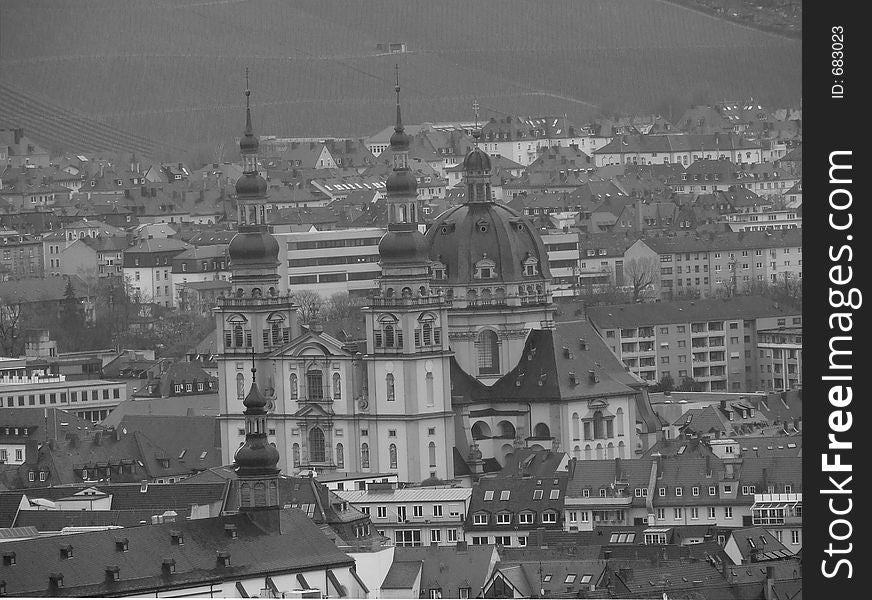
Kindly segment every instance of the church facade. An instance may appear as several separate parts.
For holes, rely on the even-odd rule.
[[[527,447],[564,451],[579,459],[632,458],[656,439],[660,424],[649,405],[644,383],[626,371],[584,319],[556,323],[547,255],[538,230],[527,219],[494,200],[490,188],[490,157],[476,146],[463,161],[466,201],[443,212],[425,229],[416,183],[408,164],[409,138],[403,128],[397,84],[397,121],[390,145],[395,164],[385,187],[390,227],[378,245],[382,272],[378,289],[365,307],[366,351],[345,344],[325,333],[317,322],[301,326],[292,297],[283,294],[278,275],[278,244],[266,224],[267,185],[257,173],[257,144],[247,107],[245,134],[240,142],[244,171],[237,184],[239,231],[229,246],[233,291],[220,300],[214,314],[218,329],[222,444],[227,462],[245,440],[244,393],[255,382],[266,399],[270,425],[266,438],[280,450],[279,468],[289,475],[305,469],[396,474],[401,481],[445,480],[498,467],[516,448]]]

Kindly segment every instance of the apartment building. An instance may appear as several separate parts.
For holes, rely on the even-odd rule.
[[[577,232],[550,232],[541,234],[542,240],[548,254],[549,266],[552,278],[552,296],[557,297],[574,295],[578,288],[580,270],[579,265],[579,236]]]
[[[669,134],[653,135],[622,135],[614,137],[609,143],[595,150],[593,156],[597,167],[619,164],[664,164],[677,163],[687,166],[699,160],[725,160],[735,163],[762,163],[762,149],[759,143],[747,140],[736,134]]]
[[[692,379],[706,391],[740,392],[787,389],[798,384],[801,361],[800,349],[802,316],[800,311],[762,297],[740,296],[734,298],[602,306],[587,308],[587,318],[615,355],[636,375],[652,383],[669,376],[677,386],[687,379]]]
[[[123,257],[124,276],[130,286],[133,295],[143,302],[152,302],[168,307],[174,305],[175,299],[174,283],[171,277],[174,258],[189,248],[188,244],[172,238],[153,238],[144,240],[126,250]]]
[[[98,422],[104,419],[111,410],[127,399],[127,387],[125,383],[97,379],[91,380],[67,380],[65,375],[33,373],[29,375],[4,375],[0,380],[0,420],[2,420],[3,409],[15,407],[33,407],[60,408],[90,422]]]
[[[701,235],[662,236],[640,239],[627,249],[624,257],[625,263],[634,259],[650,265],[650,275],[658,297],[667,300],[684,297],[710,297],[720,294],[739,294],[747,292],[754,284],[775,284],[802,278],[802,228],[775,231],[758,231]]]
[[[678,526],[703,525],[725,528],[744,528],[755,524],[768,525],[783,533],[773,535],[795,553],[801,549],[801,490],[802,484],[801,457],[759,457],[744,454],[736,443],[721,439],[722,444],[706,456],[660,456],[630,460],[598,461],[579,461],[570,475],[564,506],[564,531],[591,531],[598,527],[647,525],[645,544],[665,544],[667,528]],[[768,491],[765,497],[756,493],[763,489]],[[770,503],[778,504],[772,514]],[[768,502],[762,498],[779,500]]]
[[[454,545],[463,540],[464,522],[469,508],[472,489],[452,487],[429,487],[396,489],[392,483],[376,484],[370,483],[365,490],[338,490],[333,492],[368,516],[379,534],[393,540],[395,546],[408,547],[431,545]]]
[[[337,230],[287,233],[274,233],[280,245],[280,263],[279,272],[282,291],[292,294],[304,290],[314,290],[326,298],[336,293],[367,294],[376,288],[376,280],[380,275],[378,244],[386,229],[372,227]]]

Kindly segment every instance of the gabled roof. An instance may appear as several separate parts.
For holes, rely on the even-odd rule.
[[[704,322],[728,319],[752,319],[768,317],[797,315],[801,312],[793,308],[762,297],[752,296],[736,296],[728,299],[709,299],[693,301],[676,301],[665,303],[644,303],[597,306],[588,307],[586,311],[588,319],[595,324],[598,330],[656,325],[673,323]]]
[[[459,598],[458,589],[463,588],[470,588],[470,597],[476,597],[489,574],[490,568],[498,558],[494,546],[470,546],[463,552],[452,546],[426,547],[397,547],[394,552],[394,563],[412,563],[421,565],[421,590],[441,588],[443,598]]]
[[[742,562],[755,562],[788,557],[792,556],[792,552],[763,527],[750,527],[741,529],[736,529],[731,532],[730,540],[734,542],[742,557]]]
[[[574,398],[586,398],[635,394],[634,386],[639,386],[639,381],[624,368],[587,321],[565,321],[555,330],[534,330],[529,333],[521,358],[516,366],[491,386],[486,386],[463,371],[452,357],[451,376],[455,386],[454,397],[462,396],[467,402],[492,399],[540,402]],[[586,343],[581,350],[581,339]]]
[[[513,513],[512,522],[517,524],[516,514],[526,511],[531,511],[537,514],[550,510],[562,515],[567,483],[567,473],[563,472],[549,477],[508,477],[498,476],[481,478],[473,488],[466,520],[467,527],[473,524],[475,514],[484,512],[491,515],[487,529],[512,529],[512,525],[499,526],[493,516],[503,512]],[[541,492],[541,498],[535,497]]]
[[[16,553],[16,567],[3,573],[8,595],[47,596],[111,596],[155,591],[169,586],[194,586],[228,578],[227,568],[216,561],[217,552],[228,552],[232,561],[232,578],[242,580],[269,574],[354,565],[353,559],[341,551],[301,511],[290,509],[280,511],[281,532],[266,532],[245,514],[126,528],[121,532],[114,530],[83,533],[61,537],[54,536],[4,543],[4,551]],[[63,573],[63,588],[50,588],[48,573]],[[120,581],[107,582],[106,569],[108,565],[119,566]],[[162,573],[162,562],[165,558],[174,560],[175,573],[167,575]],[[74,547],[72,557],[63,559],[59,547],[68,544]],[[172,544],[171,531],[182,533],[185,545]],[[230,538],[225,532],[225,525],[236,525],[237,538]],[[126,540],[127,551],[119,552],[116,540]]]
[[[411,590],[420,577],[423,567],[423,560],[416,561],[412,560],[403,561],[399,561],[395,558],[388,571],[380,587],[382,589],[395,590]]]
[[[71,275],[62,277],[49,277],[41,279],[23,279],[4,281],[0,281],[0,296],[6,303],[15,301],[24,302],[35,302],[58,301],[63,299],[66,289],[68,277],[71,282],[77,298],[88,297],[88,287],[78,275]]]

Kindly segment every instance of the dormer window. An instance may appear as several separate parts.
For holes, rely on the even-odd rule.
[[[171,541],[172,545],[180,545],[178,546],[184,545],[184,537],[182,531],[170,531]]]
[[[480,232],[485,234],[488,230],[488,222],[484,220],[479,220],[476,224],[476,229]]]
[[[60,555],[61,559],[71,559],[73,556],[73,549],[72,545],[65,545],[60,547]]]
[[[122,538],[124,539],[115,540],[116,551],[125,552],[129,551],[129,540],[126,538]]]
[[[16,564],[16,552],[7,552],[3,554],[3,566],[12,566]]]
[[[107,581],[116,582],[120,580],[120,568],[117,566],[107,566],[105,569],[106,577]]]
[[[162,562],[162,572],[165,574],[172,574],[176,572],[176,567],[175,560],[171,558],[165,558]]]
[[[525,276],[535,276],[539,274],[539,262],[536,258],[529,255],[529,252],[527,256],[522,263]]]
[[[475,266],[474,278],[479,279],[490,279],[494,277],[496,273],[496,262],[488,258],[486,254],[484,254],[481,260],[476,263]]]

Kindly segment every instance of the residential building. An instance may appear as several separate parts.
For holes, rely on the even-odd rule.
[[[90,422],[99,422],[116,406],[127,399],[127,387],[121,382],[98,380],[67,380],[66,375],[44,375],[34,374],[29,376],[7,377],[0,379],[0,397],[4,409],[0,409],[0,415],[5,408],[24,407],[62,408]]]
[[[393,561],[380,587],[381,598],[475,598],[482,597],[483,587],[487,577],[499,562],[501,558],[495,546],[483,546],[469,547],[462,541],[452,547],[426,547],[418,548],[398,547],[394,552]]]
[[[172,269],[171,274],[173,285],[175,291],[174,306],[179,306],[188,302],[186,298],[181,295],[180,285],[191,282],[199,282],[223,280],[228,280],[230,275],[229,258],[227,254],[227,246],[223,245],[199,246],[192,247],[172,256]]]
[[[626,250],[624,258],[625,274],[629,262],[636,262],[640,270],[650,282],[656,296],[663,299],[706,297],[746,293],[759,285],[787,284],[802,279],[802,228],[777,231],[759,231],[702,235],[698,234],[652,237],[638,240]]]
[[[510,477],[492,476],[482,477],[473,488],[464,528],[466,543],[473,545],[495,544],[508,547],[527,546],[531,536],[539,529],[563,530],[564,504],[568,473],[564,472],[547,477]]]
[[[124,275],[132,293],[140,302],[152,302],[166,307],[175,306],[176,296],[171,275],[174,257],[189,249],[188,244],[172,238],[153,238],[144,240],[126,250],[123,257]]]
[[[456,546],[457,542],[464,540],[464,524],[470,504],[470,498],[473,492],[471,488],[445,487],[396,488],[390,483],[369,483],[366,490],[347,490],[334,492],[341,498],[368,515],[378,533],[388,538],[398,547],[408,547],[438,545]]]
[[[40,278],[44,276],[43,253],[43,244],[39,237],[26,234],[21,234],[13,230],[0,231],[0,270],[0,280],[6,281],[14,279],[35,278]]]
[[[803,322],[800,311],[764,298],[753,296],[737,296],[732,298],[588,307],[586,316],[608,347],[629,370],[648,382],[655,383],[668,375],[677,387],[686,379],[691,379],[702,387],[702,391],[747,392],[757,390],[775,390],[775,379],[784,380],[783,372],[798,374],[800,361],[794,333],[776,333],[779,327],[795,327]],[[760,336],[757,332],[773,330],[772,334]],[[779,359],[772,358],[776,349],[781,350]],[[779,363],[780,378],[775,371],[775,363]]]
[[[552,278],[552,296],[557,297],[577,294],[579,286],[580,265],[579,242],[579,236],[577,232],[560,232],[543,233],[541,237],[547,252]]]
[[[614,138],[607,144],[595,150],[593,156],[597,167],[608,165],[632,163],[637,164],[666,163],[677,163],[687,166],[698,160],[724,159],[733,163],[763,163],[763,152],[760,144],[732,133],[698,134],[689,134],[671,133],[652,135],[621,135]]]

